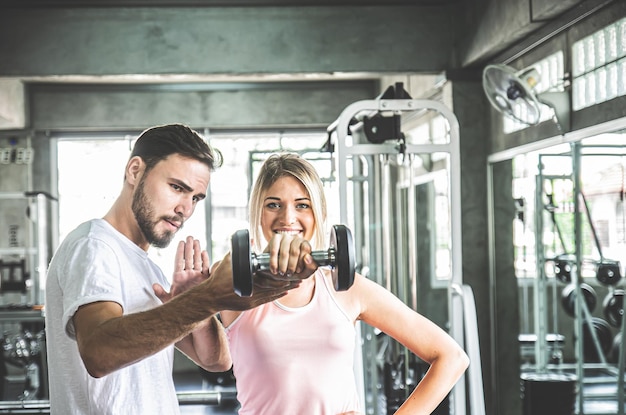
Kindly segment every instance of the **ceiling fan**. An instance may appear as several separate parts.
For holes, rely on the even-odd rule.
[[[561,130],[568,130],[570,126],[570,103],[568,91],[550,91],[537,94],[533,91],[540,80],[540,73],[536,68],[532,67],[517,71],[512,67],[501,64],[493,64],[485,67],[482,80],[483,88],[492,106],[497,110],[513,120],[530,125],[537,125],[541,120],[541,104],[549,105],[554,111],[554,119]]]

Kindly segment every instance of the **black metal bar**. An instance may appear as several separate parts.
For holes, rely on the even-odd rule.
[[[231,391],[201,391],[177,392],[179,405],[209,405],[216,406],[221,404],[226,401],[236,401],[236,390]],[[23,401],[0,401],[0,414],[50,414],[50,404],[49,400],[27,400]]]

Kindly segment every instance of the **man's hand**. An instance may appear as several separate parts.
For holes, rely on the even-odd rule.
[[[232,265],[230,252],[220,261],[214,265],[210,276],[206,283],[209,296],[207,300],[210,301],[211,307],[215,307],[217,311],[228,310],[243,311],[277,299],[283,296],[291,289],[299,286],[301,280],[296,280],[276,279],[269,281],[263,278],[264,283],[260,285],[255,284],[251,297],[240,297],[235,293],[233,285]]]
[[[206,250],[201,250],[200,242],[189,235],[185,241],[180,241],[178,245],[175,257],[175,265],[170,293],[168,292],[159,284],[153,284],[153,289],[155,294],[161,301],[165,303],[175,296],[203,282],[209,277],[210,273],[209,269],[210,265],[209,256]]]
[[[303,279],[308,278],[317,268],[317,264],[313,260],[310,254],[311,250],[310,244],[306,240],[288,235],[275,235],[267,249],[270,251],[270,270],[262,271],[255,273],[253,294],[249,297],[240,297],[234,292],[233,283],[231,255],[227,253],[223,259],[209,268],[209,261],[208,252],[200,250],[200,243],[189,236],[185,242],[181,241],[177,250],[175,271],[171,289],[169,293],[160,285],[154,284],[153,288],[155,293],[163,302],[167,302],[177,295],[190,289],[199,289],[205,292],[207,306],[215,312],[226,310],[243,311],[277,299],[285,295],[288,290],[298,287]]]
[[[232,266],[231,257],[228,253],[221,262],[212,270],[211,275],[207,283],[213,286],[212,300],[220,304],[221,310],[243,311],[277,299],[285,295],[288,290],[298,287],[303,279],[308,278],[318,268],[311,256],[311,246],[305,239],[287,235],[277,234],[271,239],[268,249],[270,256],[270,269],[257,272],[253,275],[254,286],[252,296],[248,297],[240,297],[234,292],[232,278]]]

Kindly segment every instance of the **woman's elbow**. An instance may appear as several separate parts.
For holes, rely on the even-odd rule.
[[[470,360],[468,355],[463,351],[461,352],[460,361],[460,365],[463,369],[464,372],[470,365]]]
[[[470,364],[470,359],[466,352],[459,346],[451,355],[449,360],[454,363],[454,365],[457,369],[460,376],[466,371]]]
[[[229,353],[224,353],[219,356],[211,359],[202,359],[198,364],[204,369],[210,372],[224,372],[229,370],[232,366],[232,360]]]
[[[470,365],[470,359],[466,352],[457,344],[453,344],[452,346],[445,349],[435,358],[431,361],[431,365],[435,364],[439,367],[444,368],[453,377],[460,378]]]
[[[231,369],[232,367],[232,362],[230,359],[226,360],[227,359],[221,359],[221,360],[207,364],[202,364],[202,368],[210,372],[225,372]]]

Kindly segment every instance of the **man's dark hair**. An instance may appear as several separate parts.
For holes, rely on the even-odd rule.
[[[146,130],[139,136],[134,145],[130,158],[137,156],[141,157],[146,165],[146,172],[150,170],[159,162],[171,155],[176,154],[197,160],[207,165],[211,172],[222,165],[223,160],[221,152],[217,149],[210,146],[200,134],[187,126],[180,124],[169,124],[167,125],[156,126]]]

